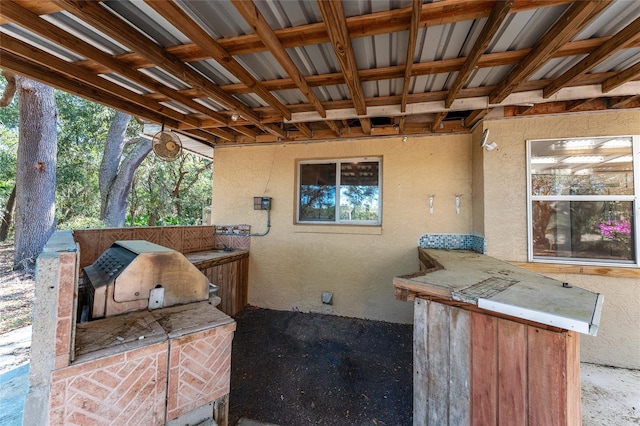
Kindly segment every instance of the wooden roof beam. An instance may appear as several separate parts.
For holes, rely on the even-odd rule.
[[[77,0],[54,0],[54,2],[62,7],[67,11],[120,43],[145,56],[148,60],[180,78],[223,105],[241,115],[255,124],[259,125],[260,119],[251,109],[229,94],[221,89],[214,83],[190,68],[178,58],[152,42],[145,36],[108,11],[97,2]]]
[[[237,126],[230,126],[231,129],[245,136],[252,138],[254,138],[261,134],[262,132],[254,128],[239,125]],[[208,129],[210,128],[204,127]]]
[[[343,75],[347,86],[350,92],[357,114],[362,115],[366,115],[366,105],[354,53],[352,48],[350,35],[345,18],[342,0],[318,0],[318,5],[323,16],[324,23]]]
[[[475,124],[483,118],[493,109],[488,108],[486,109],[480,109],[472,111],[467,118],[463,119],[463,126],[468,128],[472,128]]]
[[[495,0],[446,0],[423,4],[419,27],[442,25],[483,18],[489,16]],[[365,37],[401,31],[405,31],[409,25],[412,8],[408,7],[389,11],[378,12],[347,18],[347,25],[350,33],[354,37]],[[273,31],[285,48],[325,43],[330,41],[326,30],[322,23],[315,23],[281,29]],[[256,33],[225,38],[216,40],[232,55],[240,55],[260,52],[268,50]],[[576,0],[516,0],[511,11],[516,12],[573,3]],[[64,10],[60,7],[50,2],[27,0],[17,1],[36,14],[50,14]],[[187,44],[167,49],[180,56],[179,52],[192,52],[200,56],[191,60],[207,59],[202,53],[195,53],[197,49],[194,44]]]
[[[477,66],[477,62],[485,51],[488,45],[509,12],[515,0],[498,0],[492,10],[478,38],[466,59],[464,64],[450,90],[445,101],[445,107],[449,108],[466,82],[473,71]]]
[[[45,38],[98,63],[107,68],[98,72],[103,74],[115,72],[151,90],[162,94],[171,100],[174,100],[222,124],[226,124],[226,118],[220,114],[195,101],[191,98],[158,82],[152,78],[142,73],[123,62],[105,53],[86,42],[41,18],[35,14],[13,2],[5,1],[0,8],[0,15],[24,27]]]
[[[543,97],[548,98],[569,84],[578,76],[585,73],[606,59],[635,41],[640,38],[640,16],[592,52],[577,64],[555,79],[543,90]]]
[[[169,127],[179,129],[179,122],[174,119],[166,117],[154,111],[139,107],[135,105],[130,101],[126,101],[106,91],[89,86],[83,83],[65,78],[47,67],[43,67],[30,61],[28,62],[22,58],[7,51],[0,50],[0,68],[12,71],[17,74],[28,76],[32,79],[39,81],[50,86],[101,104],[156,123],[164,123]]]
[[[189,129],[185,130],[180,130],[179,133],[184,134],[190,137],[195,138],[204,143],[212,147],[216,145],[218,141],[215,135],[207,131],[202,130],[198,129]],[[229,140],[232,141],[234,140]]]
[[[400,116],[398,120],[398,130],[400,134],[404,133],[405,129],[406,120],[406,116],[402,115],[404,116]]]
[[[609,103],[610,107],[615,108],[636,108],[640,107],[640,93],[639,95],[624,97],[620,97],[610,98]]]
[[[515,64],[525,59],[532,50],[530,47],[511,51],[483,54],[476,64],[478,68],[494,67]],[[412,76],[428,75],[458,71],[464,63],[466,58],[447,59],[413,64],[412,69]],[[553,54],[552,58],[589,54],[593,50],[611,38],[609,37],[602,37],[598,38],[568,42]],[[373,69],[359,70],[359,77],[362,82],[402,78],[405,70],[404,65],[397,65]],[[315,87],[325,85],[334,85],[345,84],[344,77],[340,72],[320,75],[308,76],[306,80],[310,86]],[[295,88],[293,81],[288,78],[269,80],[261,82],[270,90],[283,90]],[[250,93],[250,89],[241,83],[219,86],[231,94],[239,94]],[[640,47],[640,41],[636,40],[628,47]]]
[[[372,129],[372,125],[371,120],[370,118],[361,117],[363,118],[359,118],[359,122],[360,122],[363,133],[367,134],[367,135],[371,134]]]
[[[335,121],[331,120],[327,120],[322,122],[329,127],[337,136],[340,136],[341,132],[341,128],[340,127]]]
[[[579,1],[573,4],[569,9],[544,35],[536,44],[530,54],[516,65],[489,96],[489,103],[496,104],[502,102],[513,90],[520,83],[530,76],[551,57],[563,45],[568,42],[585,27],[613,1],[611,0],[604,0],[595,2]]]
[[[566,110],[570,112],[570,111],[574,111],[579,109],[585,105],[589,104],[590,103],[594,100],[594,98],[590,98],[588,99],[583,99],[572,101],[570,101],[566,102]]]
[[[200,48],[241,81],[288,120],[291,120],[291,111],[269,91],[248,71],[239,63],[221,46],[196,22],[176,3],[171,1],[144,0],[148,5],[162,16],[175,27],[197,44]]]
[[[278,39],[273,30],[269,25],[256,6],[251,0],[232,0],[233,4],[243,17],[248,24],[251,25],[255,32],[272,54],[293,80],[298,88],[314,107],[321,117],[326,118],[326,113],[324,107],[313,91],[307,83],[304,77],[297,68],[295,64]]]
[[[294,124],[297,129],[307,138],[311,138],[313,134],[313,132],[307,124],[302,122],[300,123],[296,123]]]
[[[631,81],[640,77],[640,61],[634,65],[624,70],[619,72],[614,76],[608,79],[602,83],[602,91],[606,93],[616,88],[629,81]]]
[[[436,114],[431,126],[431,130],[434,134],[436,132],[440,129],[444,127],[443,122],[446,117],[448,113],[447,111],[443,111]]]
[[[287,132],[281,128],[275,125],[271,124],[264,124],[263,126],[266,131],[279,139],[285,139],[287,136]]]
[[[421,12],[422,0],[413,0],[412,8],[411,21],[409,32],[409,38],[407,48],[407,53],[405,65],[403,84],[403,88],[401,104],[401,112],[406,112],[407,97],[411,80],[411,76],[413,63],[413,58],[415,54],[416,42],[417,44],[418,27],[420,22]]]
[[[155,111],[164,116],[185,124],[190,127],[199,127],[202,123],[198,119],[181,113],[171,108],[167,107],[125,88],[93,74],[75,65],[25,43],[6,34],[0,32],[0,45],[4,52],[10,52],[16,55],[34,62],[41,66],[46,67],[67,78],[110,93],[117,97],[143,108]]]

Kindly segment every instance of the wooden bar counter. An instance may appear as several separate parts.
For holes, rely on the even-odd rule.
[[[414,425],[581,425],[579,333],[596,335],[602,304],[602,296],[549,278],[475,252],[462,250],[419,249],[420,272],[395,278],[396,297],[401,300],[414,300]]]

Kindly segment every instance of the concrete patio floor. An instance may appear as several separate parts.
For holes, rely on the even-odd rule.
[[[640,425],[640,370],[632,370],[607,367],[591,364],[581,363],[583,426],[617,426]],[[6,426],[21,425],[24,399],[28,389],[28,378],[29,366],[28,361],[15,365],[16,355],[21,355],[30,344],[30,327],[0,335],[0,425]],[[258,424],[243,418],[238,424],[249,425]]]

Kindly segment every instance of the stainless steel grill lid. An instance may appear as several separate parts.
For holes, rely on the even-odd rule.
[[[106,317],[143,309],[153,309],[205,300],[209,298],[209,280],[179,252],[147,241],[139,240],[117,241],[109,248],[91,265],[84,268],[86,282],[80,304],[87,305],[83,310],[91,312],[90,319]]]

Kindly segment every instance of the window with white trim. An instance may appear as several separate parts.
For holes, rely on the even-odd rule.
[[[614,137],[581,138],[527,141],[528,175],[529,261],[611,265],[616,266],[639,266],[638,210],[640,195],[640,167],[638,155],[640,151],[640,136],[618,136]]]
[[[297,209],[296,223],[321,223],[359,225],[379,225],[381,221],[381,159],[368,157],[333,160],[324,160],[302,161],[298,162]]]

